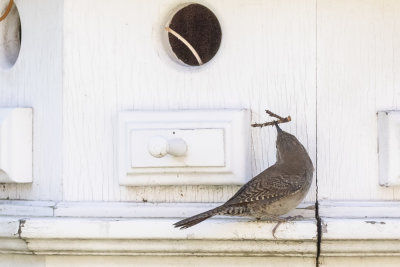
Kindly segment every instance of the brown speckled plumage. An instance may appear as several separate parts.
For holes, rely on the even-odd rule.
[[[248,182],[230,199],[222,205],[216,208],[180,221],[173,225],[182,229],[190,227],[206,219],[216,215],[241,216],[249,216],[257,218],[275,219],[293,209],[303,200],[309,189],[311,184],[314,170],[312,162],[305,149],[295,136],[281,130],[276,123],[278,134],[276,143],[277,151],[277,162],[273,165],[256,176]]]

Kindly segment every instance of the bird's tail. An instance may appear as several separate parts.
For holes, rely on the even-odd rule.
[[[182,220],[174,224],[175,227],[180,227],[180,229],[185,229],[197,224],[209,218],[218,214],[226,208],[222,206],[220,206],[218,207],[213,209],[199,214]]]

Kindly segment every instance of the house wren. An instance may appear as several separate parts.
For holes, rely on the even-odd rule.
[[[190,227],[216,215],[239,216],[247,216],[254,217],[258,219],[265,219],[282,221],[279,216],[287,213],[296,207],[305,197],[311,185],[314,170],[312,162],[306,150],[295,136],[284,131],[274,122],[277,129],[276,152],[276,163],[265,170],[253,178],[243,186],[239,190],[235,195],[222,205],[213,209],[175,223],[175,227],[179,227],[182,229]],[[273,234],[276,228],[275,226]]]

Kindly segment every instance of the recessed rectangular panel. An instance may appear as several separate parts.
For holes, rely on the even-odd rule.
[[[147,130],[131,129],[130,142],[131,145],[130,150],[131,167],[135,168],[188,167],[221,167],[225,166],[224,153],[224,134],[223,129],[151,129]],[[163,157],[157,158],[153,156],[149,153],[148,145],[153,137],[162,137],[166,139],[176,138],[180,138],[186,142],[187,146],[187,153],[183,156],[173,156],[168,154]]]
[[[163,111],[139,111],[123,112],[119,113],[118,134],[118,167],[119,181],[121,185],[143,186],[150,185],[208,185],[243,184],[251,178],[250,145],[250,114],[248,110],[185,110]],[[157,145],[156,154],[152,148],[153,157],[149,151],[149,142],[155,137],[160,137],[161,143],[165,145],[165,140],[177,139],[183,140],[187,148],[183,155],[176,156],[159,151]],[[168,149],[172,146],[168,142]]]

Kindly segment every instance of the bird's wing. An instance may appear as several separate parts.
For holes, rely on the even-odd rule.
[[[227,201],[225,205],[233,205],[248,204],[254,202],[272,203],[282,198],[290,195],[300,190],[305,183],[305,176],[299,175],[283,174],[278,170],[272,166],[255,177],[243,186],[232,198]]]

